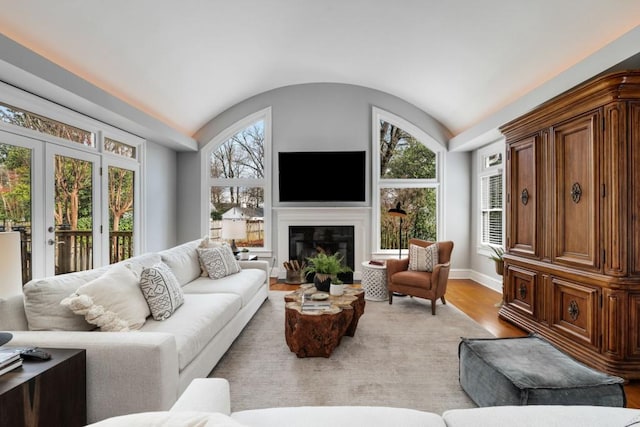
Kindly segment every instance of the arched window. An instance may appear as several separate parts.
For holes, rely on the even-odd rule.
[[[269,247],[270,195],[269,179],[270,175],[270,129],[271,113],[269,108],[249,116],[231,126],[217,136],[206,146],[204,153],[207,188],[208,208],[204,222],[207,228],[206,232],[212,240],[227,241],[239,249],[247,248],[252,252]]]
[[[390,113],[374,108],[373,115],[373,153],[379,154],[374,156],[373,181],[374,231],[378,241],[376,252],[400,253],[408,247],[408,239],[413,237],[429,240],[437,240],[440,234],[440,208],[442,148],[423,131],[405,120]],[[398,208],[405,212],[406,216],[395,215],[389,210]]]

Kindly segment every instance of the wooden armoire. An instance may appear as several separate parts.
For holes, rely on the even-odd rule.
[[[499,128],[506,138],[506,247],[504,281],[504,302],[498,316],[531,332],[535,332],[584,363],[600,370],[629,379],[640,379],[640,70],[613,73],[596,78],[553,99]]]

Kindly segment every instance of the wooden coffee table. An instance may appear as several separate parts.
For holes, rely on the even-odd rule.
[[[297,290],[285,296],[285,338],[290,350],[300,357],[329,357],[333,351],[339,344],[344,335],[353,337],[360,317],[364,313],[365,303],[363,289],[346,286],[344,294],[340,296],[328,296],[331,305],[328,309],[309,311],[302,311],[302,297],[304,292],[313,290],[303,285]]]

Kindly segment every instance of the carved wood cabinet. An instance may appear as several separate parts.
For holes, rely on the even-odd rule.
[[[542,336],[577,359],[595,368],[628,379],[640,379],[640,70],[615,73],[600,77],[560,95],[501,128],[507,142],[506,187],[506,211],[505,302],[500,311],[500,317]]]

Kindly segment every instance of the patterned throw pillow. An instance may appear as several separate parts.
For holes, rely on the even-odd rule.
[[[432,272],[435,265],[438,264],[438,244],[436,243],[426,247],[410,244],[409,251],[409,270],[418,271],[425,271]]]
[[[208,236],[204,236],[197,248],[215,248],[222,247],[228,244],[225,242],[211,240]],[[202,261],[201,257],[199,257],[199,261],[201,269],[201,277],[208,277],[209,275],[207,270]]]
[[[202,263],[205,267],[211,279],[218,279],[233,274],[238,273],[241,269],[229,246],[222,246],[217,248],[198,248],[198,253]]]
[[[143,269],[140,279],[140,287],[150,309],[153,319],[158,320],[165,320],[171,316],[184,302],[184,295],[177,278],[166,264],[161,262],[152,267]]]

